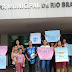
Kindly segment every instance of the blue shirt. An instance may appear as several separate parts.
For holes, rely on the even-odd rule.
[[[32,53],[36,53],[35,48],[36,47],[32,47],[31,50],[28,46],[27,49],[27,55],[29,59],[30,57],[30,62],[28,63],[33,64],[35,63],[35,58],[31,59],[31,55]]]

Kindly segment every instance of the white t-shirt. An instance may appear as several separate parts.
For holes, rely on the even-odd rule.
[[[42,46],[39,47],[51,47],[48,45],[44,46],[43,44]]]

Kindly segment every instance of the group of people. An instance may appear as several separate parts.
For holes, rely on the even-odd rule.
[[[37,56],[38,58],[37,49],[38,45],[37,47],[33,46],[32,41],[29,41],[28,45],[30,45],[26,48],[25,49],[23,45],[22,44],[21,46],[19,40],[16,40],[16,45],[13,47],[11,55],[12,62],[14,71],[14,72],[18,71],[16,72],[23,72],[23,71],[25,67],[25,60],[27,59],[28,60],[29,68],[29,72],[40,72],[41,69],[41,72],[45,72],[46,69],[46,72],[52,72],[52,67],[54,71],[55,72],[70,72],[70,61],[68,62],[55,62],[55,49],[56,47],[61,48],[62,47],[66,47],[67,44],[66,39],[63,39],[62,44],[61,41],[59,41],[55,43],[51,42],[50,44],[46,42],[48,41],[44,40],[43,41],[43,45],[39,46],[42,47],[52,47],[54,52],[54,54],[52,58],[52,60],[39,60],[38,65],[39,63],[39,67],[40,66],[38,71],[35,70],[35,64],[37,63],[36,60]],[[69,61],[71,58],[71,65],[72,63],[72,57],[69,57]],[[31,55],[34,54],[34,56],[32,59]]]

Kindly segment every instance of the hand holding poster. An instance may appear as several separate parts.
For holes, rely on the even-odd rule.
[[[49,47],[38,47],[37,50],[37,52],[39,56],[40,60],[51,60],[53,56],[53,48]]]
[[[68,48],[67,47],[57,48],[59,47],[55,48],[55,61],[58,62],[68,62],[69,61],[68,56]]]
[[[60,30],[53,30],[49,31],[45,31],[45,38],[47,41],[48,42],[56,42],[60,41]]]
[[[41,33],[31,33],[30,36],[30,40],[31,40],[33,44],[41,44]]]
[[[6,56],[0,56],[0,69],[6,69]]]
[[[5,56],[7,52],[7,46],[0,46],[0,54],[1,56]]]

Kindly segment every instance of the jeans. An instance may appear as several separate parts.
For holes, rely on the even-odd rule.
[[[35,72],[40,72],[40,60],[38,55],[36,58],[35,68]]]
[[[50,60],[42,60],[41,63],[41,72],[44,72],[45,68],[46,65],[46,72],[49,72],[49,68]]]

